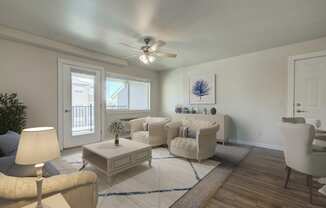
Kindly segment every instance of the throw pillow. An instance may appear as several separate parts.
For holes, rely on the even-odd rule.
[[[0,149],[2,153],[6,156],[13,155],[15,155],[18,147],[20,136],[20,135],[15,132],[11,131],[8,131],[6,134],[0,135]]]
[[[181,126],[179,129],[179,137],[187,137],[187,133],[188,127],[184,126]]]
[[[196,138],[197,136],[197,130],[193,128],[188,128],[187,133],[187,137],[190,138]]]
[[[144,122],[143,125],[143,129],[144,131],[148,131],[149,125],[149,123],[148,122]]]

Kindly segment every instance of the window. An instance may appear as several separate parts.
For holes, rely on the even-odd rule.
[[[107,109],[114,110],[139,110],[143,111],[146,110],[150,110],[150,83],[147,81],[140,81],[128,79],[120,78],[108,77],[106,81],[106,86],[107,92],[106,99],[107,105]]]

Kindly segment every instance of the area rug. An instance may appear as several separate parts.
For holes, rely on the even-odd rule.
[[[101,208],[109,207],[120,208],[152,208],[156,207],[161,208],[165,208],[169,207],[184,195],[192,189],[195,185],[201,181],[221,163],[218,160],[214,159],[207,160],[201,163],[181,158],[176,157],[170,154],[166,148],[154,148],[152,153],[153,159],[151,168],[145,163],[118,174],[114,179],[113,185],[109,186],[107,182],[107,176],[90,164],[86,166],[86,170],[91,170],[97,173],[99,181],[99,189],[98,194],[99,198],[98,207]],[[74,152],[65,154],[62,158],[63,160],[76,168],[81,167],[81,150]]]
[[[252,147],[241,145],[230,144],[226,145],[217,145],[214,159],[222,163],[215,168],[189,191],[176,201],[170,208],[200,208],[205,206],[211,198],[227,179],[238,165],[247,155],[250,151]]]

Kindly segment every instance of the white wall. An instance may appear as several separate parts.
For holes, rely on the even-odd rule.
[[[121,67],[102,62],[91,61],[83,58],[79,58],[74,56],[70,56],[51,50],[39,48],[34,46],[17,42],[0,39],[0,92],[3,93],[7,92],[10,93],[16,92],[21,100],[27,107],[27,127],[40,126],[57,126],[57,82],[58,77],[57,73],[58,69],[57,62],[59,57],[72,60],[104,67],[106,71],[111,72],[125,74],[142,78],[148,79],[152,81],[151,98],[151,114],[157,115],[160,107],[159,84],[159,73],[131,66],[125,67]],[[108,118],[111,115],[107,114]]]
[[[326,37],[319,39],[310,41],[266,50],[221,60],[209,62],[161,73],[161,89],[162,99],[161,110],[163,115],[172,115],[176,104],[188,105],[187,75],[199,73],[215,73],[217,77],[217,83],[216,87],[217,97],[217,102],[216,106],[218,111],[229,115],[233,118],[234,127],[232,130],[232,139],[237,142],[272,148],[281,148],[280,133],[277,126],[282,116],[286,115],[287,105],[287,81],[288,57],[294,55],[318,51],[326,49]]]

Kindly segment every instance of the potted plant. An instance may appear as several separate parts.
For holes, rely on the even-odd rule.
[[[9,94],[7,93],[0,93],[0,135],[6,133],[10,130],[19,133],[25,128],[26,122],[26,106],[21,102],[20,102],[16,93]]]
[[[114,135],[115,143],[115,145],[119,145],[119,136],[123,131],[124,130],[124,126],[120,120],[116,120],[111,123],[109,127],[110,133]]]

